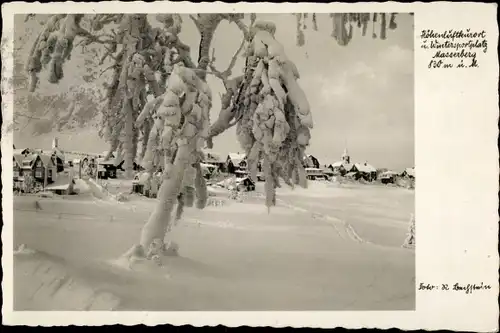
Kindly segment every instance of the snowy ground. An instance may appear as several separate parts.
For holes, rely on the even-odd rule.
[[[156,201],[132,194],[125,203],[113,199],[115,194],[130,191],[130,183],[123,180],[110,180],[106,190],[90,181],[76,180],[81,195],[51,198],[17,197],[14,201],[14,241],[16,248],[22,243],[37,253],[16,254],[14,264],[15,310],[183,310],[410,310],[415,308],[415,251],[401,248],[414,207],[414,192],[402,188],[371,185],[337,185],[325,182],[311,182],[308,190],[283,188],[278,190],[278,204],[269,215],[260,194],[263,186],[260,182],[256,192],[240,203],[229,199],[224,189],[212,189],[216,196],[210,198],[211,204],[205,210],[187,209],[184,218],[172,232],[171,239],[180,244],[180,257],[169,257],[165,268],[146,273],[127,272],[104,264],[108,260],[117,258],[138,241],[140,231]]]

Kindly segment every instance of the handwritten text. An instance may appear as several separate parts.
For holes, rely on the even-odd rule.
[[[465,284],[456,283],[452,284],[438,284],[420,283],[418,287],[418,291],[448,291],[463,292],[466,294],[471,294],[475,291],[487,290],[491,290],[491,285],[482,283],[478,284],[474,284],[476,283],[470,284],[471,283]]]
[[[422,30],[420,35],[421,43],[421,49],[430,50],[432,54],[428,64],[428,69],[466,68],[475,68],[479,67],[478,58],[478,52],[486,53],[488,49],[488,45],[485,31],[459,30],[450,29],[445,31]]]

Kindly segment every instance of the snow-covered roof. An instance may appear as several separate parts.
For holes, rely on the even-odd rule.
[[[358,171],[363,172],[371,173],[372,172],[376,172],[376,168],[367,163],[355,163],[355,166]]]
[[[236,165],[240,163],[244,160],[245,160],[246,156],[245,154],[235,153],[230,153],[229,152],[228,157],[233,163],[233,164],[237,164]]]
[[[344,162],[342,161],[338,161],[336,162],[335,162],[329,165],[333,168],[342,166]]]
[[[41,154],[39,155],[42,161],[44,166],[53,165],[53,163],[52,156],[50,155],[45,154]]]
[[[389,178],[395,176],[397,176],[397,173],[392,171],[386,171],[381,174],[380,174],[379,178]]]
[[[101,165],[110,165],[117,166],[124,160],[122,155],[119,153],[118,153],[108,159],[105,159],[105,156],[107,155],[103,155],[104,157],[101,157],[97,158],[97,163]],[[136,162],[136,164],[140,164],[138,163]]]
[[[326,168],[321,169],[323,173],[328,174],[332,174],[333,172],[333,171],[326,167]]]
[[[48,190],[67,190],[70,185],[70,181],[74,183],[75,185],[75,181],[72,179],[70,180],[70,176],[68,175],[63,174],[59,176],[58,176],[55,182],[50,184],[45,188]]]
[[[109,152],[110,151],[105,151],[100,154],[101,155],[105,158]],[[112,152],[110,156],[110,158],[114,158],[116,156],[116,152]]]
[[[97,158],[97,161],[98,165],[114,165],[114,161],[111,159],[106,160],[103,158]]]
[[[310,168],[308,167],[304,169],[306,170],[304,171],[312,173],[314,172],[318,173],[322,173],[323,171],[322,169],[316,168]]]
[[[29,152],[30,150],[29,148],[26,148],[22,149],[15,149],[13,150],[13,154],[19,154],[21,155],[26,152]]]
[[[208,169],[212,168],[216,168],[216,166],[212,164],[206,163],[200,163],[200,165],[202,168],[206,168]]]
[[[348,163],[343,162],[345,161],[338,161],[330,165],[332,168],[336,168],[343,167],[346,171],[350,171],[352,169],[353,165],[354,164]]]
[[[23,166],[27,166],[31,167],[33,163],[38,157],[40,155],[36,154],[32,154],[25,156],[22,162]]]
[[[56,155],[59,158],[64,161],[65,159],[65,155],[59,148],[55,147],[54,149],[53,147],[52,153]]]
[[[239,178],[239,177],[235,179],[235,182],[238,184],[245,181],[246,180],[250,181],[253,184],[254,183],[250,177],[246,176],[247,177],[243,177]]]
[[[20,168],[21,166],[22,168],[23,161],[25,156],[22,154],[14,154],[13,157],[16,162]]]
[[[415,171],[414,167],[410,168],[406,168],[405,171],[409,176],[411,176],[415,177]]]
[[[224,161],[221,154],[218,153],[207,149],[204,149],[203,152],[205,156],[205,162],[211,163],[209,162],[216,163],[223,163]]]

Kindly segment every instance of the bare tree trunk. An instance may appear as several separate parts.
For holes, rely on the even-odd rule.
[[[141,147],[138,158],[141,162],[141,165],[144,158],[147,148],[147,146],[149,135],[151,131],[151,124],[149,120],[145,120],[143,126],[143,133],[141,141]]]
[[[191,156],[192,156],[196,146],[196,136],[188,143],[179,147],[173,164],[169,170],[165,170],[163,176],[163,180],[158,193],[158,203],[148,221],[142,229],[140,244],[146,251],[154,239],[158,239],[162,240],[172,221],[171,215],[173,208],[177,201],[177,197],[180,192],[185,169],[189,165]]]
[[[124,101],[124,111],[126,119],[125,120],[125,137],[124,141],[125,159],[124,163],[125,171],[125,177],[129,179],[133,177],[133,164],[135,156],[134,155],[134,141],[135,137],[134,128],[134,121],[131,102],[129,98]]]

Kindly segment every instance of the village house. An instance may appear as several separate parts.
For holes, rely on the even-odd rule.
[[[23,178],[27,176],[33,177],[35,181],[43,185],[46,185],[54,182],[57,178],[57,168],[54,162],[54,158],[50,155],[44,154],[31,154],[26,156],[22,155],[17,155],[16,164],[16,166],[19,166],[19,161],[21,161],[21,156],[23,156],[20,168],[17,173],[13,174],[16,176],[18,181]]]
[[[214,165],[215,166],[217,171],[220,172],[227,172],[226,163],[220,154],[214,152],[210,150],[207,149],[203,151],[204,156],[203,163],[206,164]]]
[[[320,169],[320,163],[318,159],[312,155],[305,155],[303,159],[303,166],[306,168],[313,168]]]
[[[111,158],[107,160],[103,158],[98,158],[97,161],[97,177],[101,179],[105,179],[112,178],[112,179],[117,178],[117,171],[122,165],[122,161],[118,160],[115,158]]]
[[[230,153],[227,157],[226,161],[227,171],[228,173],[233,174],[247,174],[247,165],[246,156],[245,154],[235,153]]]
[[[382,172],[379,176],[379,180],[384,184],[391,184],[395,183],[398,175],[396,172],[389,170]]]
[[[105,167],[100,163],[98,163],[97,168],[97,178],[100,179],[107,179],[111,177],[108,177],[108,173]]]
[[[254,191],[255,189],[255,184],[250,177],[246,176],[240,178],[236,178],[236,190],[239,191],[245,192]]]
[[[331,170],[334,175],[337,175],[344,176],[350,172],[352,171],[353,165],[350,160],[350,156],[346,148],[343,153],[341,157],[341,160],[329,165],[328,166],[327,168]]]
[[[216,165],[205,163],[200,163],[200,165],[204,179],[210,179],[217,169],[218,168]]]
[[[328,178],[325,174],[322,169],[318,168],[307,168],[306,166],[305,170],[307,179],[312,180],[326,179]]]
[[[23,164],[23,160],[25,156],[21,154],[14,154],[13,157],[13,185],[14,189],[21,189],[22,185],[23,180],[24,181],[22,168]]]
[[[73,173],[71,172],[65,172],[58,176],[57,180],[47,186],[44,190],[52,192],[58,195],[68,195],[75,194],[74,186],[76,183],[73,177]]]
[[[372,166],[366,162],[362,164],[360,163],[355,163],[353,167],[351,168],[350,172],[358,173],[358,177],[355,178],[359,179],[361,178],[363,179],[370,182],[376,179],[377,175],[377,169]]]
[[[406,178],[413,179],[415,178],[415,168],[413,167],[411,168],[407,168],[402,172],[401,176]]]
[[[318,159],[312,155],[305,155],[302,163],[305,169],[307,179],[311,180],[322,179],[328,179],[328,176],[326,175],[321,167],[320,163]]]
[[[326,167],[322,168],[322,171],[325,176],[326,179],[330,179],[331,177],[335,176],[335,174],[328,166],[324,166]]]
[[[140,194],[150,198],[156,198],[159,188],[161,184],[162,173],[158,172],[154,173],[151,177],[145,172],[140,172],[136,174],[132,183],[132,192]]]
[[[363,179],[367,181],[371,181],[376,180],[377,176],[377,169],[371,165],[366,162],[362,163],[351,163],[351,159],[346,147],[341,157],[341,161],[336,162],[328,166],[328,169],[330,169],[334,175],[338,175],[356,179],[356,180]]]
[[[112,152],[108,160],[104,160],[104,159],[107,154],[106,150],[105,152],[99,156],[105,157],[101,159],[99,160],[102,161],[102,165],[105,167],[108,172],[108,178],[116,178],[118,170],[125,171],[125,159],[123,154],[119,151]],[[133,171],[140,171],[145,170],[137,159],[133,161]]]

